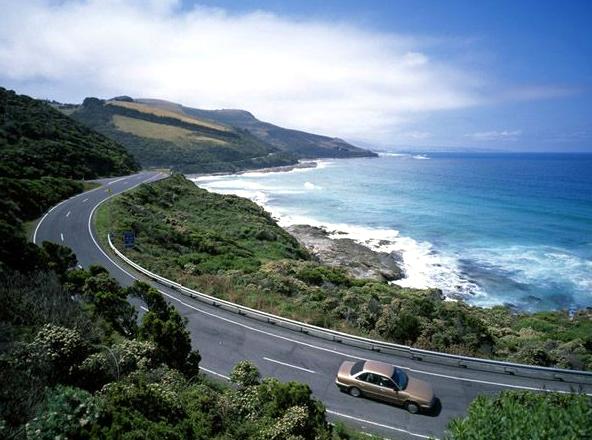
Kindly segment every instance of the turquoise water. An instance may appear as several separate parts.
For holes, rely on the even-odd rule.
[[[592,305],[592,155],[544,154],[456,154],[394,155],[390,154],[374,159],[356,159],[321,162],[318,168],[277,173],[249,173],[238,176],[201,177],[196,183],[213,191],[236,194],[248,197],[263,205],[285,225],[297,223],[324,225],[331,231],[341,231],[335,236],[349,236],[375,249],[394,251],[402,255],[406,277],[398,284],[414,287],[440,287],[449,297],[462,297],[479,305],[508,304],[530,310],[579,308]]]

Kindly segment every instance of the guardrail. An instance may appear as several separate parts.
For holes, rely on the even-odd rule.
[[[592,372],[557,368],[544,367],[442,353],[361,337],[289,319],[254,309],[224,300],[190,289],[180,284],[156,274],[142,267],[127,257],[113,245],[110,234],[108,234],[108,243],[113,252],[127,264],[146,276],[189,297],[219,308],[244,316],[291,330],[324,339],[378,352],[406,357],[410,359],[462,368],[492,372],[517,376],[559,381],[578,385],[587,384],[592,384]]]

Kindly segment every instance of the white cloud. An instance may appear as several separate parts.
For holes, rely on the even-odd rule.
[[[409,132],[404,132],[399,135],[403,138],[409,138],[415,140],[422,140],[430,138],[433,135],[429,132],[423,131],[407,131]]]
[[[467,71],[454,64],[449,57],[441,61],[429,51],[435,43],[433,39],[384,33],[340,23],[290,19],[262,12],[232,15],[222,10],[202,7],[184,11],[176,0],[41,0],[23,1],[0,0],[0,82],[40,97],[79,101],[86,96],[110,97],[123,94],[139,97],[162,98],[201,108],[246,108],[261,119],[288,126],[366,142],[385,142],[405,130],[409,123],[431,112],[464,108],[488,102],[482,95],[484,75]],[[426,139],[426,135],[419,131],[408,133],[410,139]],[[541,93],[533,89],[527,95]],[[440,48],[447,41],[437,41]]]
[[[493,131],[477,132],[464,135],[478,141],[515,141],[521,136],[522,132],[521,130],[504,130],[500,131]]]
[[[79,99],[89,95],[113,96],[119,94],[167,99],[202,108],[246,108],[262,119],[297,128],[312,130],[337,136],[371,140],[387,139],[393,128],[413,118],[415,113],[468,107],[478,102],[478,81],[452,65],[433,60],[424,52],[420,39],[375,32],[354,27],[347,24],[288,19],[261,12],[233,16],[219,9],[202,8],[182,12],[175,1],[90,0],[57,2],[45,1],[23,2],[0,1],[0,78],[13,84],[44,83],[45,97]]]

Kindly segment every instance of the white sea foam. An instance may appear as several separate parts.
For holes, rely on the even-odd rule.
[[[269,202],[273,194],[300,192],[289,189],[268,188],[261,184],[244,179],[234,179],[230,180],[210,179],[194,179],[200,186],[212,191],[225,194],[233,194],[250,199],[262,206],[272,214],[280,226],[285,227],[297,224],[303,224],[325,228],[332,238],[349,238],[373,250],[400,255],[405,278],[394,282],[402,287],[419,288],[437,287],[441,289],[447,297],[456,298],[471,295],[483,295],[484,293],[477,284],[463,277],[456,257],[436,252],[429,242],[419,242],[409,237],[401,236],[397,230],[384,228],[374,228],[350,224],[322,222],[314,218],[296,214],[286,209],[270,205]],[[303,186],[309,190],[320,188],[310,182],[305,182]]]
[[[550,284],[559,282],[570,284],[575,291],[592,292],[592,261],[570,253],[566,250],[547,246],[520,246],[514,246],[472,249],[470,256],[473,261],[484,267],[496,267],[501,270],[512,267],[512,271],[508,275],[514,282],[530,285]]]
[[[419,242],[409,237],[402,236],[395,229],[379,228],[373,228],[356,225],[321,222],[313,218],[290,214],[279,209],[272,209],[272,213],[280,225],[285,227],[297,224],[303,224],[325,228],[332,238],[349,238],[375,251],[399,254],[402,259],[402,267],[405,273],[405,278],[393,282],[403,287],[418,288],[440,288],[446,296],[455,298],[473,295],[485,295],[481,288],[475,283],[467,279],[463,276],[456,257],[444,255],[435,251],[429,242]]]
[[[310,190],[320,190],[323,188],[308,181],[303,184],[303,185],[305,189]]]
[[[431,158],[430,157],[424,154],[417,154],[413,155],[409,153],[405,153],[385,152],[381,152],[377,154],[382,157],[393,157],[410,158],[418,160],[428,160]]]
[[[386,152],[380,152],[377,154],[381,157],[408,157],[411,155],[408,153],[404,153]]]

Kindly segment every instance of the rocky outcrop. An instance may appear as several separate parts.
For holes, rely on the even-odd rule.
[[[332,238],[325,229],[306,225],[294,225],[286,228],[288,232],[294,236],[320,262],[329,266],[344,268],[353,278],[364,279],[370,279],[380,281],[391,281],[403,278],[404,273],[397,263],[401,261],[400,255],[394,253],[378,252],[370,249],[349,238]]]

